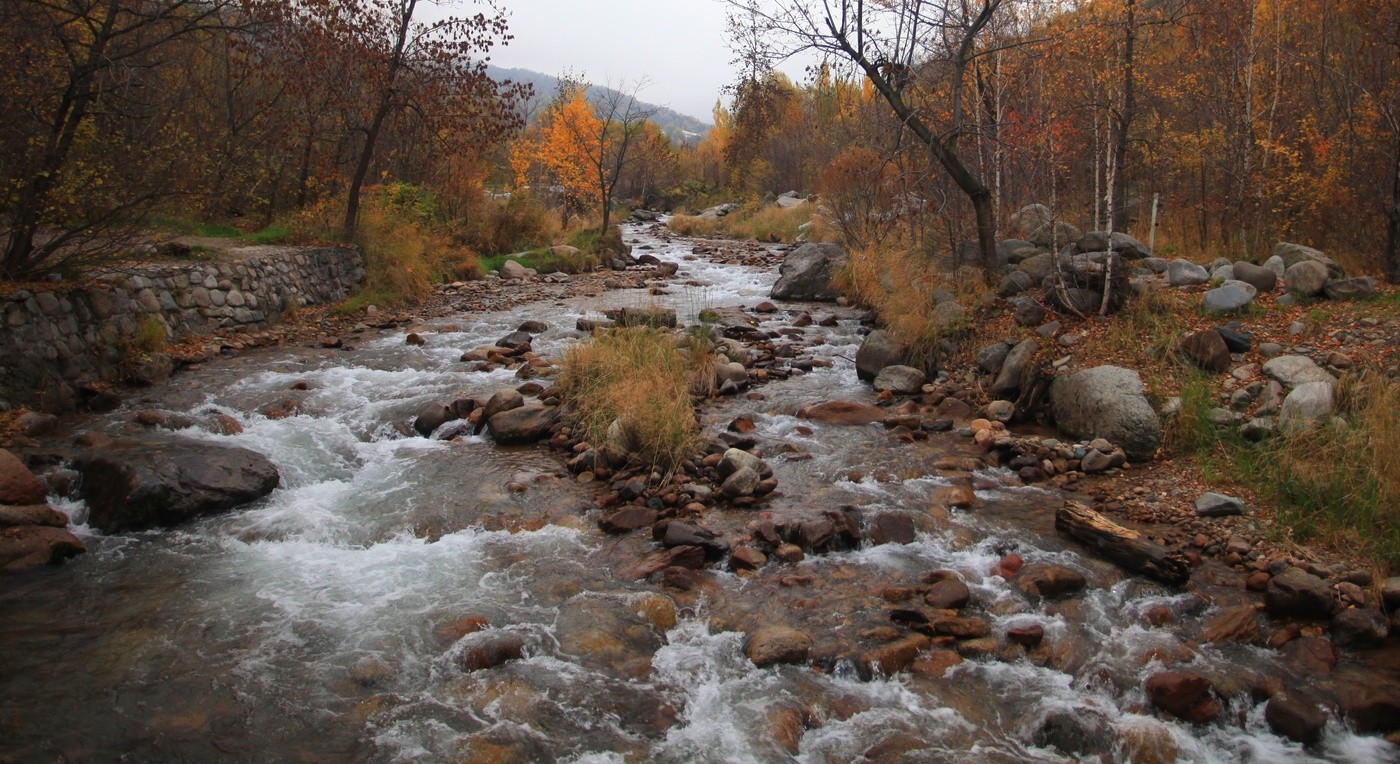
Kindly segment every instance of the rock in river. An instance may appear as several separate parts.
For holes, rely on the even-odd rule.
[[[82,476],[80,495],[89,503],[89,523],[107,533],[125,532],[173,526],[194,518],[231,509],[267,495],[279,485],[280,475],[274,464],[264,456],[251,450],[190,441],[117,442],[99,452],[82,453],[73,460],[73,466]]]
[[[770,296],[777,300],[835,301],[839,295],[833,288],[831,282],[833,273],[847,262],[848,256],[842,245],[829,243],[807,243],[788,254],[780,268],[780,277],[773,287]]]
[[[812,638],[805,633],[788,627],[766,627],[754,633],[748,638],[745,651],[750,660],[758,667],[765,667],[782,663],[803,663],[813,643]]]
[[[21,461],[7,450],[0,449],[0,503],[18,505],[42,504],[46,499],[47,490],[43,482],[33,475]]]
[[[1051,408],[1058,427],[1076,437],[1105,439],[1120,446],[1130,459],[1137,461],[1150,458],[1162,442],[1162,426],[1157,414],[1143,393],[1143,384],[1137,372],[1116,366],[1098,366],[1071,375],[1057,377],[1051,386]]]
[[[549,437],[551,429],[558,420],[560,411],[558,407],[540,405],[527,405],[498,413],[490,418],[488,424],[492,436],[497,445],[522,445],[534,443]]]

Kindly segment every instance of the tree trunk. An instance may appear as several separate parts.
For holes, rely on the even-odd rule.
[[[1118,525],[1080,503],[1069,501],[1056,513],[1056,530],[1087,545],[1103,557],[1132,573],[1146,576],[1170,585],[1182,585],[1189,580],[1191,570],[1189,560],[1181,552],[1163,547],[1142,538],[1140,534]]]
[[[392,105],[396,78],[400,69],[417,0],[407,0],[404,5],[394,50],[390,61],[383,92],[370,126],[366,131],[365,141],[347,195],[347,204],[342,236],[347,241],[353,237],[357,223],[362,185],[368,172],[379,133]]]
[[[1388,211],[1388,233],[1385,260],[1387,271],[1387,278],[1392,285],[1400,283],[1400,145],[1397,145],[1392,170],[1392,195]]]
[[[1128,228],[1128,207],[1126,195],[1127,155],[1130,128],[1135,115],[1135,84],[1134,55],[1136,32],[1135,10],[1137,0],[1127,0],[1127,9],[1123,66],[1123,103],[1119,116],[1115,140],[1113,164],[1116,170],[1110,191],[1115,201],[1113,215],[1113,230],[1126,232]]]

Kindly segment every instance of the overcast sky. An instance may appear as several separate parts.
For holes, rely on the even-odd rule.
[[[731,82],[730,53],[724,31],[726,5],[720,0],[501,0],[509,15],[510,33],[515,36],[509,45],[494,50],[491,63],[508,68],[524,68],[555,76],[569,68],[597,84],[648,77],[651,85],[639,95],[642,100],[666,106],[708,122],[721,87]],[[469,5],[458,5],[454,12],[465,15]]]

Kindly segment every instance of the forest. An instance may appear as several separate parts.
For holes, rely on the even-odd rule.
[[[745,203],[790,190],[820,197],[831,237],[936,257],[971,255],[1005,233],[1010,215],[1032,201],[1091,231],[1111,224],[1171,254],[1257,259],[1281,238],[1323,247],[1373,272],[1400,270],[1400,9],[1382,0],[1096,0],[1087,3],[992,0],[971,4],[841,4],[835,26],[816,16],[821,6],[798,0],[730,3],[735,82],[716,102],[712,129],[700,141],[672,141],[636,97],[638,82],[592,91],[581,76],[563,76],[553,94],[487,76],[490,53],[511,40],[504,9],[464,7],[471,14],[429,21],[419,0],[17,0],[3,7],[4,123],[0,128],[4,276],[17,282],[128,255],[154,231],[226,230],[267,240],[361,238],[392,229],[416,241],[381,288],[412,295],[436,280],[477,275],[476,261],[563,240],[580,228],[606,225],[620,205],[693,212],[723,201]],[[815,62],[800,79],[778,72],[774,63],[799,51]]]

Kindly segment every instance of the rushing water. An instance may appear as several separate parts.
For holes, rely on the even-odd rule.
[[[1232,692],[1222,721],[1199,727],[1164,721],[1148,709],[1141,682],[1173,654],[1216,677],[1284,673],[1269,650],[1197,646],[1194,625],[1213,607],[1200,597],[1142,583],[1067,549],[1052,530],[1055,493],[1017,485],[1002,469],[978,473],[980,510],[931,515],[929,493],[946,482],[929,465],[938,457],[965,453],[965,440],[950,435],[911,445],[894,442],[878,427],[833,427],[798,421],[792,414],[803,403],[824,399],[869,400],[851,364],[860,336],[852,313],[833,328],[804,330],[831,366],[764,387],[765,400],[731,399],[702,412],[711,429],[751,412],[784,494],[763,509],[777,519],[844,505],[917,516],[918,541],[819,556],[743,578],[717,569],[700,589],[673,593],[623,575],[625,568],[653,547],[646,533],[617,538],[597,533],[591,497],[545,448],[502,450],[479,436],[450,441],[399,437],[392,427],[430,401],[485,395],[518,383],[511,372],[464,373],[458,356],[537,318],[551,325],[534,347],[552,357],[577,338],[573,323],[606,307],[659,303],[679,310],[684,321],[704,308],[759,303],[776,275],[764,270],[682,259],[691,248],[632,229],[628,237],[683,266],[670,296],[625,291],[439,321],[419,348],[392,332],[372,335],[352,351],[277,350],[204,365],[90,427],[130,435],[133,406],[205,419],[214,411],[237,417],[245,432],[227,437],[194,427],[174,434],[252,448],[269,456],[281,470],[282,486],[265,501],[168,532],[105,537],[80,527],[91,552],[62,567],[6,581],[0,595],[0,754],[16,761],[530,761],[631,762],[1065,761],[1069,738],[1096,760],[1171,761],[1384,761],[1394,749],[1330,721],[1322,748],[1310,753],[1271,734],[1244,680]],[[965,662],[938,678],[917,674],[862,681],[846,663],[825,674],[805,667],[756,668],[743,656],[743,631],[767,624],[797,625],[822,644],[858,645],[861,631],[888,624],[880,591],[941,567],[961,572],[998,633],[1040,623],[1056,653],[1046,668],[1023,659]],[[1092,587],[1083,598],[1049,606],[1032,603],[987,570],[1011,549],[1031,561],[1055,561],[1084,571]],[[528,659],[468,675],[454,657],[482,635],[439,637],[439,625],[475,615],[526,638]],[[716,510],[702,520],[733,538],[752,520],[744,512]],[[1179,616],[1180,628],[1148,628],[1143,612],[1165,604]],[[256,412],[292,400],[300,413],[276,420]],[[812,454],[809,460],[784,460],[782,446]],[[81,503],[60,504],[79,523]],[[766,328],[784,326],[792,313],[779,313]]]

